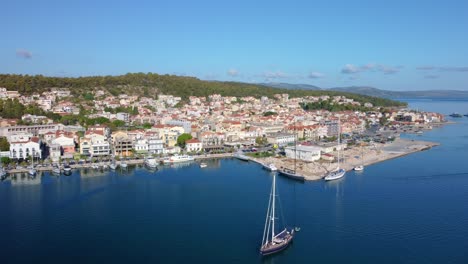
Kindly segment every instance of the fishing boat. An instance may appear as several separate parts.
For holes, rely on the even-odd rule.
[[[241,152],[240,150],[239,152],[235,153],[234,156],[236,158],[243,161],[249,161],[250,159],[251,158]]]
[[[200,168],[204,168],[208,166],[207,165],[206,163],[200,163]]]
[[[341,140],[341,128],[340,121],[338,121],[338,143],[337,168],[334,170],[327,173],[324,178],[327,181],[336,180],[341,178],[345,175],[346,171],[342,168],[340,168],[340,160]]]
[[[169,164],[183,162],[187,162],[194,161],[194,157],[193,157],[189,155],[176,155],[169,157],[163,160],[164,165],[165,164]]]
[[[145,166],[146,166],[151,169],[153,169],[157,168],[158,164],[157,160],[155,159],[157,158],[145,158],[144,162]]]
[[[279,228],[275,225],[276,215],[276,201],[277,197],[276,192],[276,172],[273,176],[273,181],[269,201],[264,230],[260,252],[262,256],[273,254],[281,251],[287,248],[292,241],[294,236],[294,229],[290,229],[284,228],[278,233],[276,233],[276,229]]]
[[[121,161],[120,166],[122,168],[126,169],[128,165],[125,161]]]
[[[262,163],[263,168],[270,171],[276,171],[278,170],[276,166],[272,163]]]

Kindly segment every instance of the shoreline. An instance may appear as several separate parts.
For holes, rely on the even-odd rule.
[[[422,151],[428,150],[441,144],[433,142],[398,138],[393,142],[384,144],[378,143],[369,144],[361,148],[357,147],[345,150],[342,154],[344,158],[344,162],[339,166],[348,172],[352,171],[355,166],[360,165],[367,166],[394,159]],[[337,164],[332,162],[321,161],[309,162],[296,160],[296,169],[298,173],[304,176],[306,181],[311,181],[322,180],[326,173],[336,168]],[[250,161],[257,163],[260,165],[267,163],[273,163],[278,168],[284,167],[287,168],[292,168],[295,160],[284,157],[279,157],[257,158],[250,157]],[[224,153],[220,154],[211,154],[194,156],[194,162],[207,159],[233,158],[234,153]],[[69,165],[72,169],[87,168],[92,168],[93,165],[110,165],[109,161],[106,162]],[[8,170],[8,174],[27,173],[29,168],[22,168]],[[127,165],[136,165],[144,163],[144,159],[126,160]],[[36,167],[37,172],[52,172],[52,166]],[[116,164],[120,165],[123,161],[116,161]],[[163,158],[157,158],[159,164]],[[363,154],[361,159],[361,150]]]

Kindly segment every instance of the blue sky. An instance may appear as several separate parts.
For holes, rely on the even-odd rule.
[[[5,1],[1,6],[0,73],[35,74],[58,76],[116,75],[131,72],[149,72],[195,76],[202,79],[254,82],[282,82],[311,84],[326,88],[342,86],[363,85],[392,90],[452,89],[468,90],[468,1],[229,1],[100,1],[16,1]]]

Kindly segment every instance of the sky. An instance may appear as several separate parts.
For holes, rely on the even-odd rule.
[[[369,86],[390,90],[417,90],[438,89],[468,90],[468,1],[398,1],[312,1],[265,1],[261,0],[215,1],[198,0],[194,1],[116,1],[100,0],[64,1],[16,1],[5,1],[1,4],[0,73],[58,76],[71,76],[118,75],[130,72],[148,72],[192,76],[207,80],[235,81],[260,83],[267,82],[279,82],[309,84],[325,88],[349,86]]]

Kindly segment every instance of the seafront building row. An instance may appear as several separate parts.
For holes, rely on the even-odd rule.
[[[178,108],[173,107],[182,99],[167,95],[159,95],[157,100],[149,98],[126,95],[113,96],[100,91],[94,91],[93,106],[84,105],[85,110],[92,113],[88,118],[105,117],[111,120],[122,120],[127,126],[113,131],[107,126],[103,125],[90,126],[86,128],[79,125],[66,125],[54,123],[45,116],[24,115],[21,122],[29,125],[18,125],[19,120],[7,119],[0,119],[0,137],[7,137],[11,149],[0,154],[15,159],[24,159],[30,156],[55,160],[81,157],[126,156],[137,154],[152,155],[168,155],[178,153],[182,151],[191,153],[202,152],[211,152],[261,143],[274,145],[279,147],[290,145],[297,141],[318,141],[323,138],[337,136],[339,131],[345,134],[361,134],[371,125],[381,123],[384,118],[390,126],[425,125],[443,121],[443,116],[437,113],[419,112],[402,109],[363,112],[353,111],[331,112],[322,110],[304,111],[300,104],[325,100],[338,104],[360,105],[361,104],[343,96],[325,96],[297,98],[291,98],[286,94],[277,94],[273,98],[235,97],[224,97],[216,94],[205,97],[190,97],[187,103]],[[35,103],[46,111],[50,111],[62,115],[72,115],[79,113],[79,106],[70,102],[70,92],[66,89],[53,89],[40,95],[24,96],[0,88],[0,98],[7,100],[15,98],[25,105]],[[105,111],[116,107],[130,107],[138,109],[137,114],[121,113],[112,114]],[[177,138],[183,134],[189,134],[194,138],[188,141],[184,150],[177,146]],[[128,129],[141,124],[151,124],[144,129]],[[319,146],[321,153],[327,153],[326,148]],[[305,156],[317,158],[317,154],[308,154]],[[373,107],[368,102],[365,107]]]

